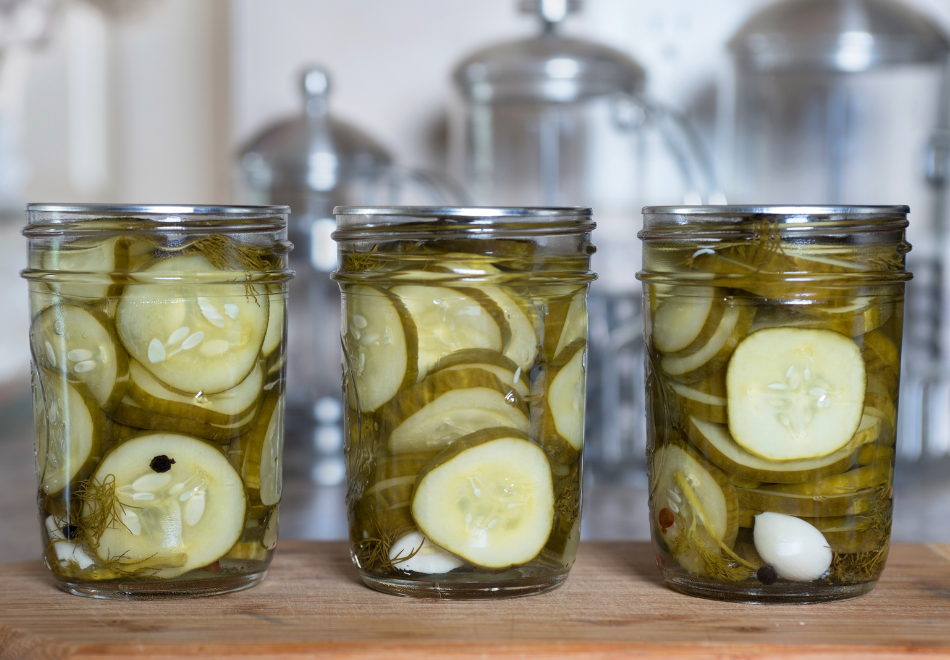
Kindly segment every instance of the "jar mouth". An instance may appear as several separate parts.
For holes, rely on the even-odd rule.
[[[857,206],[841,205],[697,205],[695,206],[647,206],[642,209],[642,214],[699,215],[709,215],[731,217],[739,217],[755,215],[781,215],[794,217],[809,216],[828,216],[883,215],[906,214],[911,211],[908,205],[863,205]]]
[[[87,204],[29,204],[26,208],[28,215],[28,223],[21,233],[28,237],[36,237],[64,235],[77,236],[111,233],[115,234],[178,233],[218,233],[279,232],[286,229],[290,208],[286,206],[154,205]]]
[[[452,236],[510,238],[584,234],[592,231],[596,226],[592,219],[592,210],[586,207],[379,207],[335,207],[337,229],[331,237],[338,242],[363,239],[396,239],[447,238]]]

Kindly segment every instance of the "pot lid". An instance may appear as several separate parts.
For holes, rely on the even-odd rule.
[[[637,62],[621,51],[594,42],[558,35],[557,27],[563,19],[580,7],[578,0],[528,0],[520,3],[520,11],[536,14],[542,22],[543,32],[538,37],[493,45],[473,54],[458,65],[453,74],[453,79],[464,96],[472,101],[497,103],[514,102],[570,102],[620,92],[633,94],[642,91],[645,83],[645,71]]]
[[[897,64],[943,62],[950,51],[950,42],[942,29],[922,13],[897,0],[783,0],[764,9],[748,20],[729,42],[729,47],[740,66],[754,70],[814,70],[854,72]]]
[[[392,158],[386,149],[364,132],[345,122],[330,116],[328,110],[330,80],[325,68],[313,66],[305,70],[301,78],[304,111],[302,115],[270,125],[255,136],[240,153],[240,164],[253,187],[260,189],[287,187],[301,188],[322,192],[331,190],[343,183],[392,163]]]

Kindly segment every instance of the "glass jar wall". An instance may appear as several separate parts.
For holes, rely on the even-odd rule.
[[[644,209],[644,280],[651,532],[659,566],[670,587],[693,595],[734,600],[792,602],[835,600],[870,592],[886,561],[892,516],[892,489],[904,289],[907,207],[654,207]]]
[[[227,592],[252,586],[264,578],[277,538],[283,432],[287,269],[286,207],[29,206],[29,267],[21,273],[29,281],[34,413],[39,510],[45,560],[58,587],[76,594],[108,598],[184,597]]]
[[[579,540],[586,376],[587,310],[592,223],[589,209],[437,208],[337,208],[340,269],[335,273],[343,294],[344,385],[348,490],[347,498],[352,558],[367,585],[389,593],[445,598],[489,598],[536,593],[555,588],[567,578]]]

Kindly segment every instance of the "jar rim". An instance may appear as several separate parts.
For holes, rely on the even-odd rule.
[[[642,208],[642,214],[667,215],[705,215],[718,216],[777,215],[797,216],[808,215],[883,215],[906,214],[910,212],[909,206],[904,205],[753,205],[698,205],[694,206],[647,206]]]
[[[486,219],[507,218],[529,219],[534,218],[590,218],[593,210],[589,207],[524,207],[478,206],[336,206],[332,212],[337,216],[396,216],[430,218]]]
[[[258,206],[252,205],[196,205],[174,204],[115,204],[103,203],[85,204],[63,203],[30,203],[26,205],[26,212],[50,213],[136,214],[181,216],[182,215],[244,215],[267,214],[289,214],[291,210],[289,206],[283,205]]]

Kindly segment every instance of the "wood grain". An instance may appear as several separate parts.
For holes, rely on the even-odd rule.
[[[259,587],[240,593],[204,599],[137,603],[100,601],[67,595],[52,587],[40,562],[0,565],[0,659],[87,658],[386,658],[392,660],[436,658],[627,658],[672,660],[805,658],[818,659],[950,658],[950,546],[896,544],[878,588],[862,599],[818,605],[745,605],[701,600],[674,593],[663,586],[648,543],[582,543],[577,562],[564,588],[541,596],[490,602],[468,602],[408,599],[378,594],[361,585],[343,543],[282,542],[268,577]]]

